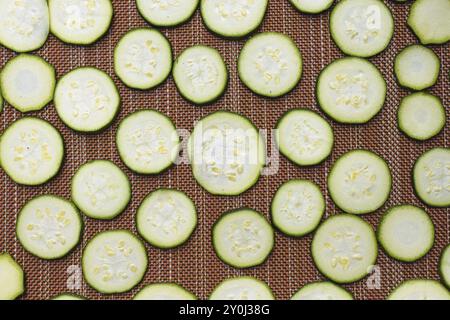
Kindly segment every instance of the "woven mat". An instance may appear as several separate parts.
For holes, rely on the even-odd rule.
[[[285,0],[271,0],[268,13],[260,31],[275,31],[285,33],[293,38],[301,50],[304,58],[304,72],[302,82],[290,95],[274,100],[260,98],[252,93],[239,81],[236,70],[236,60],[245,40],[231,41],[215,37],[204,28],[198,11],[190,22],[174,29],[163,29],[164,34],[170,39],[176,56],[185,48],[197,44],[205,44],[217,48],[223,55],[229,67],[231,79],[227,94],[214,105],[207,107],[196,107],[183,100],[177,92],[172,78],[156,89],[142,92],[126,88],[113,73],[113,49],[122,35],[132,28],[146,26],[145,21],[138,14],[134,0],[114,0],[115,18],[109,34],[92,47],[67,46],[51,35],[44,48],[36,52],[55,66],[59,77],[78,66],[97,66],[113,76],[123,98],[123,108],[118,118],[108,130],[96,135],[76,134],[62,124],[52,104],[35,115],[49,121],[62,132],[67,148],[65,162],[60,174],[48,184],[33,188],[15,185],[2,170],[0,176],[0,251],[10,252],[24,268],[27,279],[25,299],[46,299],[60,293],[70,291],[94,299],[128,299],[146,284],[157,282],[177,282],[201,298],[206,298],[221,280],[235,275],[253,275],[268,283],[278,299],[287,299],[300,287],[310,282],[323,279],[313,264],[310,254],[311,236],[295,240],[276,233],[276,245],[268,261],[262,266],[245,270],[236,270],[223,264],[216,256],[211,245],[211,226],[223,212],[244,206],[253,208],[268,216],[270,203],[276,189],[285,181],[295,178],[309,179],[320,185],[327,201],[327,216],[339,213],[329,196],[326,187],[326,177],[332,163],[343,153],[356,148],[366,148],[374,151],[387,159],[394,176],[392,194],[386,205],[377,212],[363,217],[376,227],[382,213],[390,206],[403,203],[424,206],[414,195],[411,183],[411,169],[418,156],[432,147],[449,146],[449,125],[438,137],[423,143],[412,141],[400,133],[396,126],[396,112],[400,99],[409,93],[397,85],[393,73],[393,59],[400,48],[418,41],[405,24],[410,4],[395,4],[391,1],[386,1],[395,16],[395,34],[389,48],[381,54],[371,59],[381,70],[388,84],[388,96],[383,111],[367,125],[353,126],[332,123],[336,137],[336,146],[330,159],[318,167],[300,168],[282,158],[279,172],[275,175],[262,177],[256,186],[239,197],[219,197],[210,195],[197,185],[188,165],[180,165],[159,176],[139,176],[129,171],[120,160],[115,145],[115,134],[119,121],[133,111],[148,108],[154,108],[167,114],[173,119],[177,127],[191,130],[197,120],[214,111],[224,109],[240,113],[248,117],[260,128],[273,128],[281,115],[289,109],[300,107],[310,108],[322,114],[314,98],[315,81],[321,69],[342,55],[329,37],[329,12],[316,16],[300,14]],[[144,281],[131,292],[119,295],[101,296],[83,281],[78,289],[68,289],[78,274],[82,249],[90,238],[100,231],[123,228],[135,231],[134,215],[139,204],[148,193],[158,187],[171,187],[185,191],[196,203],[199,213],[199,226],[190,241],[178,250],[162,251],[147,245],[150,265]],[[17,212],[33,196],[50,193],[70,198],[70,179],[81,164],[94,159],[111,159],[128,173],[133,187],[133,202],[122,215],[113,221],[95,221],[85,217],[85,230],[81,243],[73,253],[59,261],[43,261],[24,251],[14,235]],[[436,242],[430,254],[414,264],[403,264],[390,259],[380,250],[378,263],[382,287],[369,289],[365,280],[346,286],[358,299],[382,299],[397,285],[406,279],[419,278],[438,279],[437,267],[439,255],[446,244],[450,242],[450,212],[448,208],[437,209],[427,208],[436,226]],[[450,95],[449,73],[450,59],[449,44],[432,48],[440,57],[443,67],[438,83],[430,91],[440,97],[448,108]],[[3,131],[11,122],[23,116],[7,105],[0,117],[0,127]],[[1,47],[0,52],[0,65],[4,65],[13,53]]]

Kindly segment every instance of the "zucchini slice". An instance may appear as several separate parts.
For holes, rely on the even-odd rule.
[[[16,231],[17,237],[19,241],[26,250],[32,254],[42,259],[51,260],[59,259],[65,256],[76,247],[80,240],[83,227],[83,223],[80,215],[76,207],[70,202],[57,196],[49,195],[35,197],[26,203],[19,213],[17,218]]]
[[[0,75],[0,85],[2,89],[2,94],[8,103],[21,112],[27,112],[40,110],[46,106],[53,98],[56,81],[55,69],[46,61],[38,56],[27,54],[20,54],[7,62]]]
[[[370,273],[370,271],[376,261],[378,253],[378,248],[375,233],[372,227],[362,219],[356,216],[347,214],[339,214],[329,218],[317,229],[312,242],[312,255],[314,262],[321,273],[336,283],[350,283],[358,281]]]
[[[82,268],[84,277],[87,283],[93,288],[101,293],[107,294],[127,292],[137,285],[143,278],[147,270],[148,262],[147,252],[143,243],[133,234],[126,230],[113,230],[99,233],[89,241],[84,250],[82,258]]]
[[[416,35],[422,44],[442,44],[448,42],[450,39],[450,2],[447,0],[417,0],[412,4],[407,21],[407,23]]]
[[[189,197],[184,193],[180,191],[171,189],[159,189],[149,194],[144,200],[137,211],[136,218],[136,223],[138,232],[147,242],[156,247],[166,249],[180,246],[188,240],[194,231],[197,225],[197,214],[195,205]]]
[[[141,290],[134,296],[133,300],[195,300],[199,299],[196,296],[179,285],[174,283],[158,283],[156,284],[152,284],[145,287]]]
[[[217,286],[211,294],[208,300],[276,300],[271,289],[266,283],[254,277],[242,276],[243,277],[238,277],[227,279],[223,281],[219,284]]]
[[[334,134],[330,124],[315,112],[305,109],[293,109],[284,114],[278,122],[277,126],[278,134],[276,135],[278,148],[283,155],[296,164],[303,166],[315,165],[320,163],[326,159],[331,153],[334,145]]]
[[[415,190],[419,198],[425,203],[430,206],[439,207],[446,207],[450,206],[450,148],[434,148],[421,155],[415,164],[413,171],[413,178]]]
[[[382,75],[375,65],[368,61],[360,58],[351,58],[347,57],[336,60],[330,64],[321,72],[317,81],[316,93],[319,104],[324,112],[334,120],[341,123],[356,124],[360,124],[368,122],[380,111],[384,104],[386,97],[386,92],[387,88],[386,83]]]
[[[424,92],[417,92],[403,98],[398,111],[398,123],[399,129],[409,137],[418,140],[428,140],[440,133],[445,126],[446,118],[446,113],[441,101],[440,98]]]
[[[175,0],[136,0],[136,4],[139,12],[146,21],[155,26],[166,27],[171,27],[179,25],[185,22],[191,18],[198,6],[200,0],[181,0],[183,1]]]
[[[173,122],[165,115],[155,110],[141,110],[127,116],[120,124],[117,131],[116,142],[120,157],[127,167],[136,172],[142,174],[157,174],[167,169],[175,163],[180,149],[180,140]]]
[[[46,183],[51,179],[59,172],[64,156],[64,146],[63,139],[59,132],[49,123],[44,120],[33,117],[26,117],[18,120],[13,123],[5,130],[0,138],[0,162],[1,166],[12,180],[19,184],[26,185],[40,185]]]
[[[383,217],[379,225],[377,233],[379,242],[388,255],[398,260],[405,262],[413,262],[421,258],[427,254],[432,247],[434,243],[435,228],[431,219],[423,209],[410,205],[403,205],[394,207],[388,210]]]
[[[110,76],[104,72],[94,67],[82,67],[71,71],[61,78],[58,82],[56,88],[54,101],[56,110],[60,118],[67,126],[76,131],[83,132],[97,132],[109,126],[119,111],[120,105],[120,96],[117,88]]]
[[[313,283],[309,283],[303,287],[292,296],[291,300],[349,300],[353,300],[352,294],[343,288],[331,282],[317,282]]]
[[[49,32],[49,12],[46,0],[22,0],[18,1],[6,0],[0,0],[0,32],[0,43],[4,46],[16,52],[27,52],[36,50],[43,46],[47,39]]]
[[[383,51],[389,44],[392,38],[394,30],[394,22],[391,11],[381,0],[342,0],[337,3],[332,12],[330,18],[330,30],[332,38],[341,51],[348,55],[360,57],[371,57]]]
[[[325,200],[319,187],[312,182],[305,180],[291,180],[282,185],[277,191],[272,201],[271,208],[272,221],[275,227],[287,235],[297,237],[306,235],[316,229],[325,211]]]
[[[300,80],[302,75],[302,56],[295,42],[288,36],[280,33],[270,32],[258,34],[246,42],[239,56],[238,63],[238,71],[241,81],[251,90],[257,94],[271,98],[279,97],[293,90]]]
[[[373,212],[380,208],[387,200],[390,194],[392,182],[392,178],[390,170],[384,159],[383,159],[373,152],[364,150],[353,150],[341,156],[332,167],[328,177],[328,187],[331,197],[337,206],[348,213],[359,214],[365,214]]]
[[[334,1],[335,0],[289,0],[299,11],[310,14],[317,14],[322,12],[330,8]]]
[[[50,31],[63,42],[71,44],[86,45],[92,44],[98,40],[108,31],[112,21],[113,13],[113,8],[111,0],[49,0],[50,22]]]
[[[87,300],[86,298],[81,296],[69,293],[64,293],[59,295],[58,295],[52,298],[51,300],[59,300],[63,301],[78,300]]]
[[[159,31],[155,29],[143,28],[130,30],[121,38],[114,51],[114,68],[117,75],[124,84],[131,88],[144,90],[153,88],[159,85],[165,81],[171,72],[173,60],[171,45],[165,36]]]
[[[218,99],[223,94],[226,89],[228,81],[228,73],[226,65],[221,55],[216,49],[205,46],[198,45],[189,48],[183,51],[180,56],[176,59],[173,70],[173,77],[178,90],[183,97],[192,103],[200,105],[210,103]]]
[[[213,246],[218,257],[225,263],[236,268],[247,268],[259,265],[266,261],[274,246],[274,232],[271,226],[263,216],[259,213],[250,209],[241,209],[229,212],[224,214],[213,226],[212,237]]]
[[[450,289],[450,243],[443,251],[440,260],[439,266],[439,270],[441,277],[443,283]]]
[[[389,300],[450,300],[450,294],[448,290],[441,284],[437,281],[433,280],[419,279],[414,280],[408,280],[399,285],[396,289],[393,290],[387,298]]]
[[[265,145],[261,135],[251,121],[241,115],[224,111],[218,111],[207,116],[197,123],[188,142],[188,151],[194,177],[201,186],[209,192],[216,195],[239,195],[251,188],[258,180],[265,162]]]
[[[207,28],[216,34],[226,37],[232,38],[243,37],[254,31],[259,27],[263,20],[268,6],[268,0],[251,1],[221,0],[201,0],[201,4],[200,7],[203,20]]]
[[[75,204],[83,213],[92,218],[97,219],[113,219],[124,211],[131,199],[131,185],[128,178],[124,172],[111,161],[101,160],[95,160],[82,165],[78,170],[72,179],[71,188],[72,199]]]
[[[433,50],[421,45],[410,45],[405,48],[396,56],[395,60],[394,69],[396,77],[400,85],[404,87],[419,91],[432,86],[436,83],[440,72],[441,63],[439,57],[435,54]]]
[[[0,256],[0,300],[13,300],[20,296],[24,293],[25,289],[24,278],[24,273],[22,267],[7,253],[2,253]]]

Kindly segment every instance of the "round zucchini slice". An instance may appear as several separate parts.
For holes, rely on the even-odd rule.
[[[0,162],[1,166],[12,180],[19,184],[32,186],[44,184],[54,177],[59,172],[64,156],[64,144],[61,134],[49,123],[36,117],[26,117],[18,120],[11,124],[3,133],[0,139]]]
[[[165,36],[156,29],[141,28],[129,31],[123,36],[117,45],[114,52],[114,66],[115,72],[124,84],[131,88],[144,90],[153,88],[159,85],[165,81],[171,72],[173,60],[171,45]]]
[[[284,34],[271,32],[267,32],[258,34],[245,43],[238,60],[238,71],[241,81],[251,90],[257,94],[271,98],[279,97],[291,91],[300,81],[302,74],[302,56],[297,46],[293,40]]]
[[[337,206],[348,213],[359,214],[365,214],[373,212],[380,208],[387,200],[390,194],[392,182],[392,178],[390,170],[384,159],[370,151],[362,150],[353,150],[340,157],[333,166],[328,177],[328,187],[331,197]]]
[[[383,51],[389,44],[392,38],[394,30],[394,22],[391,11],[381,0],[342,0],[337,3],[332,12],[330,18],[330,30],[332,38],[336,44],[345,54],[360,57],[371,57]]]
[[[208,300],[275,300],[275,298],[270,287],[264,282],[254,277],[242,276],[243,277],[238,277],[227,279],[223,281],[219,284],[217,286],[211,294]]]
[[[111,0],[49,0],[50,24],[50,31],[58,38],[65,43],[81,45],[88,45],[93,43],[100,39],[108,30],[111,24],[113,15],[113,8]]]
[[[147,270],[148,262],[147,253],[143,243],[133,234],[126,230],[109,231],[102,232],[93,237],[85,247],[82,258],[82,267],[84,278],[90,286],[101,293],[107,294],[127,292],[137,285],[143,278]]]
[[[241,115],[224,111],[220,111],[211,114],[198,122],[195,127],[188,144],[189,155],[194,177],[201,186],[209,192],[216,195],[239,195],[251,188],[258,180],[265,162],[265,144],[261,136],[251,121]]]
[[[291,300],[349,300],[353,300],[352,294],[343,288],[331,282],[314,282],[306,285],[298,291],[292,296]]]
[[[23,294],[25,290],[24,277],[24,273],[22,267],[7,253],[2,253],[0,256],[0,300],[14,300]]]
[[[407,21],[407,23],[419,39],[421,43],[425,45],[430,44],[442,44],[448,42],[450,39],[450,2],[447,0],[417,0],[412,4]]]
[[[236,268],[247,268],[259,265],[266,261],[274,246],[274,232],[271,226],[263,216],[257,212],[250,209],[240,209],[225,214],[216,222],[213,228],[212,235],[213,246],[218,257],[225,263]]]
[[[243,37],[254,31],[259,27],[263,20],[268,6],[268,0],[251,1],[221,0],[201,0],[201,14],[206,27],[213,32],[222,36],[232,38]]]
[[[49,32],[49,12],[46,0],[22,0],[18,1],[6,0],[0,0],[0,25],[0,43],[4,46],[16,52],[27,52],[36,50],[43,46],[47,39]]]
[[[218,99],[223,94],[226,89],[228,81],[228,73],[227,68],[223,59],[219,52],[215,49],[204,46],[193,46],[183,51],[180,56],[176,59],[173,70],[173,77],[178,90],[183,97],[192,103],[200,105],[210,103]]]
[[[2,89],[2,94],[8,103],[21,112],[27,112],[40,110],[46,106],[53,98],[56,81],[56,77],[54,68],[42,58],[38,56],[27,54],[21,54],[8,61],[4,67],[0,75],[0,85]]]
[[[317,14],[322,12],[330,8],[334,1],[335,0],[290,0],[290,1],[299,11],[310,14]]]
[[[52,298],[51,300],[52,300],[71,301],[72,300],[88,300],[84,297],[69,293],[64,293],[62,294],[61,294]]]
[[[398,112],[398,121],[399,129],[409,137],[418,140],[428,140],[440,133],[445,126],[446,118],[446,113],[441,101],[438,97],[432,95],[424,92],[417,92],[419,93],[414,93],[402,99]]]
[[[277,229],[290,236],[303,236],[311,232],[317,228],[325,211],[325,200],[319,187],[312,182],[305,180],[291,180],[282,185],[277,191],[273,199],[271,207],[272,222]]]
[[[121,122],[117,131],[116,142],[120,157],[127,167],[136,172],[142,174],[158,174],[165,170],[174,164],[178,156],[180,148],[180,140],[173,122],[165,115],[155,110],[140,110],[128,116]]]
[[[450,183],[450,148],[434,148],[421,155],[415,164],[413,171],[413,177],[415,190],[420,199],[429,206],[440,207],[446,207],[450,206],[450,191],[449,187]]]
[[[450,300],[450,294],[448,290],[441,284],[437,281],[433,280],[417,279],[415,280],[408,280],[399,285],[387,298],[389,300]]]
[[[432,221],[428,215],[423,209],[409,205],[404,205],[391,208],[383,217],[379,225],[377,233],[379,242],[388,255],[398,260],[405,262],[413,262],[421,258],[427,254],[434,244],[434,239],[435,229]]]
[[[147,242],[156,247],[165,249],[177,247],[183,244],[189,239],[196,227],[197,223],[197,214],[195,206],[191,199],[184,193],[180,191],[171,189],[159,189],[148,195],[144,200],[137,211],[136,218],[136,223],[138,232]]]
[[[368,61],[360,58],[352,58],[348,57],[336,60],[327,66],[321,73],[317,81],[316,95],[320,106],[325,113],[337,122],[351,124],[360,124],[365,123],[372,119],[380,111],[384,104],[386,97],[386,83],[382,75],[375,65]]]
[[[440,260],[439,266],[439,270],[441,277],[443,283],[450,289],[450,243],[443,251]]]
[[[303,166],[315,165],[320,163],[326,159],[331,153],[334,145],[334,134],[330,124],[316,113],[305,109],[293,109],[284,114],[279,121],[277,126],[278,134],[276,135],[278,147],[281,153],[291,161],[298,165]]]
[[[117,88],[110,76],[104,72],[94,67],[82,67],[71,71],[61,78],[58,82],[56,88],[54,101],[56,110],[60,118],[67,126],[76,131],[83,132],[97,132],[105,128],[110,125],[119,111],[120,105],[120,96]]]
[[[134,296],[133,300],[165,300],[163,301],[172,300],[195,300],[199,299],[196,296],[179,285],[174,283],[159,283],[155,284],[152,284],[145,287],[141,290]]]
[[[101,160],[96,160],[85,164],[80,167],[72,179],[71,188],[72,199],[75,204],[83,213],[92,218],[97,219],[113,219],[124,211],[131,199],[131,185],[128,178],[124,172],[111,161]]]
[[[76,247],[80,240],[83,227],[83,223],[79,213],[75,206],[70,202],[62,198],[50,195],[36,197],[31,200],[22,208],[17,217],[16,232],[18,240],[27,251],[42,259],[52,260],[61,258],[65,256]]]
[[[161,1],[159,0],[136,0],[136,4],[139,12],[146,21],[155,26],[166,27],[170,27],[179,25],[185,22],[191,18],[198,6],[200,0],[168,0]]]
[[[341,214],[330,217],[319,227],[314,236],[312,243],[312,255],[314,262],[321,273],[336,283],[350,283],[358,281],[370,273],[371,269],[376,262],[378,251],[376,236],[374,231],[370,225],[362,219],[356,216],[347,214]]]

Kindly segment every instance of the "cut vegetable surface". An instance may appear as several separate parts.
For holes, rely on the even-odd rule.
[[[438,97],[432,95],[424,92],[419,92],[409,95],[402,99],[398,112],[398,121],[399,129],[408,136],[417,140],[426,140],[432,138],[441,132],[445,125],[446,119],[446,113],[441,101]]]
[[[196,296],[179,285],[174,283],[161,283],[157,284],[152,284],[145,287],[140,291],[136,294],[133,300],[197,300]]]
[[[52,300],[71,301],[72,300],[87,300],[84,297],[73,294],[67,293],[63,293],[65,294],[61,294],[52,298],[51,300]]]
[[[371,57],[383,51],[389,44],[394,32],[394,21],[391,13],[388,7],[381,0],[341,0],[334,8],[330,17],[330,30],[332,38],[338,47],[346,54],[361,57]]]
[[[333,281],[339,283],[349,283],[357,281],[369,274],[376,261],[378,251],[375,233],[370,225],[362,219],[354,215],[340,214],[331,217],[321,224],[316,232],[312,242],[312,256],[315,263],[320,272]]]
[[[422,44],[442,44],[450,40],[450,2],[447,0],[417,0],[412,4],[408,18],[407,23],[417,36]]]
[[[291,3],[300,11],[306,13],[315,14],[320,13],[330,8],[333,3],[334,0],[290,0]]]
[[[228,80],[228,72],[224,61],[219,52],[215,49],[204,46],[195,46],[187,49],[178,57],[174,64],[173,75],[178,90],[183,97],[195,104],[206,104],[214,101],[222,95],[226,88]]]
[[[250,209],[240,209],[225,214],[215,223],[212,233],[213,241],[213,245],[217,255],[222,261],[236,268],[246,268],[256,266],[262,264],[268,257],[272,250],[274,243],[274,233],[272,227],[262,215],[257,212]]]
[[[318,225],[325,211],[325,201],[321,191],[317,185],[312,182],[305,180],[292,180],[282,185],[275,194],[271,207],[272,221],[275,226],[284,233],[291,236],[303,236],[313,231]]]
[[[330,154],[333,148],[334,140],[334,135],[331,126],[321,117],[317,113],[304,109],[294,109],[287,112],[279,121],[277,127],[278,132],[276,136],[279,150],[284,155],[293,162],[299,165],[315,165],[326,159]]]
[[[79,213],[74,205],[66,200],[56,196],[48,195],[36,197],[29,201],[21,210],[17,218],[16,230],[17,238],[25,249],[34,255],[42,259],[52,260],[61,258],[67,255],[80,241],[83,224]]]
[[[200,0],[136,0],[136,4],[140,14],[151,24],[157,26],[169,27],[178,25],[185,22],[190,19],[198,6]]]
[[[147,270],[148,260],[146,251],[142,242],[134,235],[130,232],[125,230],[114,230],[100,233],[90,240],[84,250],[82,258],[82,268],[84,277],[88,284],[99,292],[107,294],[127,292],[137,285],[142,279]]]
[[[381,207],[388,199],[391,189],[392,179],[390,170],[384,159],[372,152],[364,150],[355,150],[347,153],[340,157],[333,166],[328,177],[328,188],[331,196],[336,205],[347,213],[364,214],[373,212]]]
[[[24,277],[24,273],[21,266],[7,253],[2,253],[0,256],[0,300],[13,300],[23,294],[25,290]]]
[[[126,33],[119,42],[116,47],[114,53],[114,65],[115,71],[118,76],[127,86],[137,89],[150,89],[164,82],[171,72],[173,59],[171,45],[164,35],[156,29],[142,28],[132,30]]]
[[[118,90],[113,81],[106,73],[98,69],[91,67],[82,67],[74,70],[68,73],[59,80],[56,88],[54,101],[57,112],[62,121],[69,127],[74,130],[82,132],[95,132],[106,128],[114,119],[119,110],[120,104],[120,98]]]
[[[227,279],[220,283],[214,290],[211,294],[209,298],[211,300],[274,300],[275,298],[269,286],[265,282],[261,281],[256,278],[252,277],[242,276],[244,277],[238,277]]]
[[[440,61],[438,56],[429,48],[419,45],[410,45],[402,50],[397,56],[395,60],[394,70],[398,81],[402,86],[415,90],[422,90],[432,86],[435,84],[438,78],[440,70]]]
[[[35,50],[41,47],[47,39],[49,32],[49,12],[46,0],[22,0],[18,1],[6,0],[0,0],[0,32],[0,43],[6,47],[17,52],[27,52]]]
[[[10,177],[13,180],[17,183],[25,185],[39,185],[48,181],[58,173],[62,163],[64,155],[64,146],[62,138],[60,134],[50,123],[35,117],[26,117],[18,120],[10,125],[3,133],[0,139],[0,162],[1,166]]]
[[[46,106],[53,98],[56,81],[55,71],[53,67],[43,59],[38,56],[27,54],[22,54],[13,58],[7,62],[0,75],[0,84],[4,98],[14,107],[21,112],[26,112],[39,110]]]
[[[342,123],[358,124],[365,123],[372,119],[382,108],[386,98],[386,83],[380,71],[369,61],[359,58],[341,58],[328,65],[321,73],[317,81],[316,95],[322,110],[335,120]]]
[[[138,210],[136,216],[136,222],[138,231],[143,238],[151,244],[160,248],[174,248],[186,242],[193,232],[197,224],[197,215],[195,206],[191,199],[184,193],[176,190],[166,189],[160,189],[153,192],[145,198]]]
[[[352,294],[343,288],[334,284],[330,282],[314,282],[306,285],[298,291],[292,296],[291,300],[353,300]]]
[[[450,289],[450,243],[443,251],[440,260],[439,266],[439,270],[441,277],[443,283]]]
[[[448,290],[441,284],[437,281],[433,280],[418,279],[416,280],[408,280],[399,285],[387,298],[389,300],[450,300],[450,294]]]
[[[270,97],[279,97],[291,91],[297,85],[301,78],[302,72],[302,57],[300,52],[293,40],[284,34],[271,32],[267,32],[258,34],[245,43],[238,60],[238,70],[239,76],[243,83],[252,91],[260,95]]]
[[[171,120],[163,114],[155,110],[142,110],[131,114],[124,119],[120,124],[117,133],[116,142],[120,156],[123,161],[130,169],[138,173],[145,174],[157,174],[167,169],[176,161],[180,147],[180,140],[175,127]]]
[[[434,148],[421,155],[415,164],[413,171],[413,176],[415,191],[421,200],[428,205],[438,207],[446,207],[450,206],[450,148]]]
[[[412,262],[421,258],[426,255],[433,245],[435,232],[433,223],[429,216],[423,209],[409,205],[404,205],[391,208],[383,217],[377,230],[379,243],[390,256],[398,260],[406,262]]]
[[[49,0],[50,20],[50,30],[54,35],[64,42],[72,44],[86,45],[94,43],[108,31],[113,17],[113,8],[111,0]]]
[[[268,4],[268,0],[261,0],[257,1],[249,0],[201,0],[201,14],[204,22],[208,29],[215,33],[225,37],[242,37],[257,29],[262,22],[263,21]]]
[[[76,205],[83,213],[92,218],[101,219],[112,219],[124,211],[131,198],[131,185],[128,178],[122,170],[110,161],[96,160],[83,165],[77,171],[72,180],[71,189],[72,199]]]
[[[265,145],[261,136],[250,120],[238,114],[222,111],[211,114],[198,122],[195,127],[188,144],[189,156],[194,176],[198,183],[210,193],[218,195],[238,195],[248,190],[258,181],[265,161]]]

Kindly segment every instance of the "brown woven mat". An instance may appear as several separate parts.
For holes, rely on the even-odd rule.
[[[363,217],[376,226],[383,211],[390,206],[403,203],[424,206],[413,193],[410,174],[415,159],[426,150],[439,146],[449,146],[449,126],[437,137],[424,143],[414,142],[400,133],[396,126],[396,110],[401,98],[409,93],[396,84],[393,74],[393,59],[400,48],[418,41],[405,24],[410,4],[396,4],[392,1],[386,1],[395,16],[395,34],[390,46],[385,52],[371,59],[381,70],[388,84],[388,98],[382,112],[367,125],[359,126],[333,124],[336,136],[336,146],[330,159],[320,166],[312,168],[300,168],[281,158],[280,172],[273,176],[263,177],[253,189],[238,197],[212,197],[197,185],[188,166],[182,164],[159,176],[139,176],[129,171],[120,160],[115,145],[115,134],[119,121],[131,112],[145,108],[155,108],[169,115],[175,122],[177,127],[192,130],[194,123],[203,116],[220,109],[232,110],[248,117],[260,128],[273,128],[278,118],[289,108],[306,107],[320,112],[314,97],[315,80],[323,67],[342,55],[329,37],[329,13],[313,16],[300,14],[285,0],[271,0],[268,13],[260,31],[277,31],[290,35],[301,49],[304,59],[304,72],[302,82],[291,94],[276,100],[263,99],[253,94],[239,81],[236,70],[236,60],[245,41],[230,41],[216,37],[205,29],[198,11],[190,22],[176,28],[163,30],[172,43],[176,56],[189,45],[204,44],[217,48],[225,58],[231,73],[231,81],[226,95],[211,107],[196,107],[183,100],[177,92],[172,78],[155,90],[140,92],[126,88],[116,77],[113,70],[113,50],[120,37],[132,28],[146,26],[145,21],[138,14],[134,0],[113,0],[115,12],[113,25],[108,35],[95,45],[88,47],[69,46],[50,36],[44,48],[36,52],[55,66],[59,77],[78,66],[97,66],[112,75],[119,88],[123,101],[123,109],[111,128],[97,135],[76,134],[64,126],[52,105],[35,114],[53,123],[63,134],[67,149],[65,163],[60,174],[48,184],[34,188],[17,186],[1,170],[0,175],[0,251],[9,251],[20,263],[26,272],[27,284],[26,299],[46,299],[62,292],[71,291],[89,298],[128,299],[146,284],[157,282],[178,282],[201,298],[206,298],[219,281],[234,275],[252,275],[268,282],[278,299],[287,299],[300,287],[307,283],[323,279],[316,269],[310,256],[311,237],[292,239],[276,233],[276,245],[270,258],[263,266],[241,271],[229,267],[218,260],[211,245],[211,226],[224,211],[245,206],[253,208],[267,215],[273,194],[280,184],[292,178],[311,179],[320,185],[328,204],[327,216],[338,213],[327,192],[326,177],[332,163],[345,152],[357,148],[366,148],[376,152],[388,160],[394,176],[392,194],[386,205],[379,212]],[[143,282],[131,292],[122,295],[100,296],[83,281],[79,290],[68,290],[67,283],[76,278],[82,250],[88,240],[99,231],[122,228],[135,231],[134,214],[143,197],[158,187],[173,187],[184,191],[193,198],[199,210],[199,226],[190,241],[177,250],[163,251],[148,246],[149,268]],[[18,211],[32,196],[51,193],[70,198],[69,182],[79,165],[93,159],[111,159],[129,174],[133,188],[133,200],[125,213],[113,221],[96,221],[85,218],[85,231],[81,243],[73,253],[59,261],[48,262],[36,258],[24,251],[15,236],[15,222]],[[414,264],[405,264],[393,261],[380,250],[378,262],[382,288],[369,290],[365,280],[346,286],[359,299],[382,299],[394,287],[404,280],[418,277],[438,279],[437,266],[440,253],[444,246],[450,242],[450,212],[448,208],[438,209],[427,208],[436,226],[436,244],[428,255]],[[440,56],[443,66],[439,82],[430,91],[440,97],[448,109],[450,94],[449,74],[450,60],[450,45],[446,44],[432,48]],[[2,131],[13,121],[23,115],[7,105],[0,117]],[[1,47],[0,52],[0,66],[4,65],[13,53]]]

